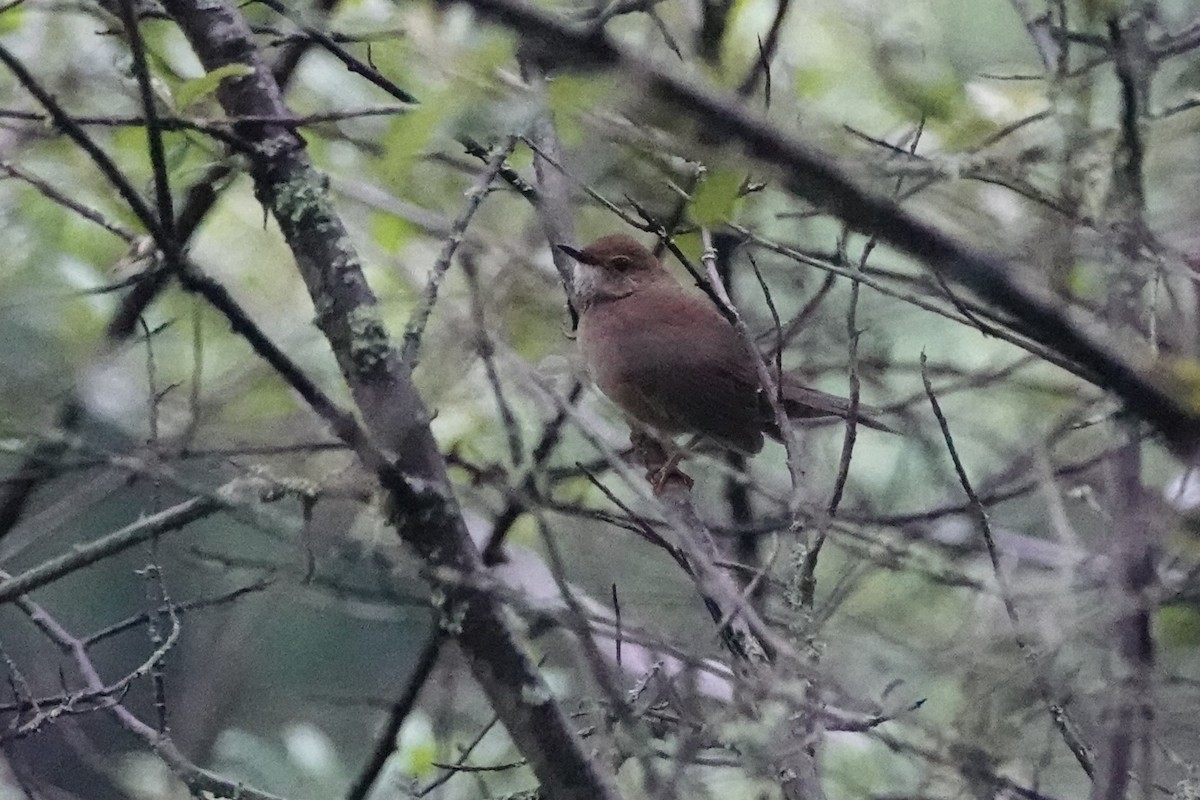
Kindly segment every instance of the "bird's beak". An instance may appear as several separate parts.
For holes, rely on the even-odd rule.
[[[574,259],[576,261],[582,264],[591,264],[590,260],[585,256],[583,252],[568,245],[559,243],[555,245],[557,249]]]

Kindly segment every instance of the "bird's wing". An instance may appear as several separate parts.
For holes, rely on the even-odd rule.
[[[746,352],[736,332],[706,298],[695,296],[676,287],[673,291],[657,291],[650,299],[657,312],[654,317],[629,320],[625,335],[626,346],[639,355],[629,361],[629,376],[642,404],[658,418],[658,426],[672,433],[687,432],[701,433],[726,446],[749,453],[757,452],[762,447],[762,424],[758,411],[758,383]],[[634,414],[650,425],[654,420]]]

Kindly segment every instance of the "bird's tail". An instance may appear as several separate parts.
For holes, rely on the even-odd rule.
[[[833,418],[847,419],[850,413],[850,400],[807,387],[795,376],[784,374],[780,386],[784,409],[789,418],[799,420],[815,420]],[[889,433],[899,432],[879,419],[885,415],[880,409],[860,403],[857,409],[856,420],[862,426]],[[774,422],[769,400],[761,395],[760,402],[768,421],[764,427],[765,431],[774,438],[780,438],[778,427]]]

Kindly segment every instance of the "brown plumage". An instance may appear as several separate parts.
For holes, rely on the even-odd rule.
[[[626,235],[609,235],[580,251],[564,245],[558,246],[576,260],[575,283],[579,312],[578,341],[590,375],[603,393],[635,421],[669,435],[686,433],[701,434],[725,447],[752,454],[762,449],[764,433],[778,439],[779,433],[770,405],[761,388],[756,369],[738,334],[708,298],[683,288],[651,252]],[[849,401],[803,386],[796,377],[784,373],[781,390],[785,410],[791,418],[846,417]],[[860,405],[858,422],[873,428],[891,430],[872,418],[876,411]]]

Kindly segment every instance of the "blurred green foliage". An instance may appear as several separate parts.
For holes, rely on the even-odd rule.
[[[183,497],[105,463],[118,454],[147,452],[153,396],[161,455],[188,480],[211,488],[246,472],[305,478],[332,491],[316,505],[306,542],[278,541],[221,516],[162,542],[165,581],[175,599],[222,593],[272,568],[279,580],[267,593],[185,617],[183,643],[169,661],[167,683],[177,738],[200,763],[296,800],[339,794],[367,756],[384,707],[399,694],[430,629],[421,580],[369,506],[344,497],[367,482],[339,449],[263,457],[254,448],[331,441],[319,421],[214,313],[173,287],[144,314],[144,335],[110,349],[99,345],[123,292],[107,288],[148,267],[136,249],[12,175],[0,183],[0,436],[31,445],[52,432],[58,406],[75,390],[87,409],[70,469],[38,493],[0,566],[13,573]],[[822,754],[829,797],[960,797],[981,791],[954,769],[900,746],[985,754],[994,771],[1065,797],[1083,796],[1088,782],[1053,733],[1015,635],[1034,642],[1044,670],[1093,740],[1100,740],[1108,672],[1106,590],[1097,576],[1112,534],[1103,470],[1080,468],[989,508],[1023,624],[1013,632],[976,530],[964,514],[918,515],[966,501],[922,392],[918,358],[925,352],[965,468],[983,494],[1044,478],[1043,470],[1092,458],[1111,443],[1110,405],[1096,387],[972,325],[921,265],[879,248],[860,266],[887,291],[863,288],[855,315],[864,402],[902,406],[912,432],[902,438],[860,431],[841,514],[817,572],[822,618],[773,599],[766,614],[812,648],[835,704],[900,718],[883,726],[897,746],[857,733],[829,733]],[[1049,82],[1012,3],[1001,0],[938,0],[892,4],[812,0],[792,4],[772,66],[769,108],[762,88],[744,104],[840,160],[858,178],[944,230],[1050,277],[1077,309],[1099,310],[1111,286],[1114,251],[1106,237],[1119,104],[1110,64]],[[287,91],[311,156],[325,174],[393,332],[402,331],[480,165],[458,143],[526,133],[540,106],[519,77],[516,36],[480,23],[465,7],[355,0],[319,22],[335,32],[374,39],[345,46],[420,99],[412,109],[329,120],[317,116],[396,104],[323,52],[309,52]],[[546,99],[566,151],[579,242],[626,227],[613,213],[587,200],[584,186],[629,211],[629,197],[662,221],[672,216],[698,163],[706,173],[684,205],[685,226],[735,224],[824,264],[857,266],[870,244],[786,193],[775,176],[647,92],[635,76],[586,72],[552,76]],[[579,371],[562,290],[532,206],[497,182],[463,237],[480,266],[485,325],[527,457],[556,409],[533,386],[535,380],[564,392]],[[235,157],[195,129],[165,136],[175,195],[217,163],[236,168],[188,249],[195,263],[227,287],[266,333],[341,403],[349,399],[289,253]],[[617,510],[575,467],[597,456],[570,424],[539,482],[570,579],[606,605],[616,593],[627,620],[705,656],[721,651],[693,586],[657,547],[571,509]],[[94,9],[25,3],[0,12],[0,36],[72,114],[106,118],[86,128],[145,196],[153,196],[145,130],[121,120],[141,114],[125,48]],[[416,373],[470,526],[484,530],[509,496],[493,479],[513,466],[480,351],[467,283],[454,265],[435,308]],[[1198,62],[1191,50],[1163,61],[1146,120],[1146,224],[1165,259],[1184,264],[1197,250],[1198,113],[1165,111],[1194,98]],[[390,772],[394,787],[429,781],[492,716],[456,654],[447,655],[404,731]],[[1160,768],[1174,781],[1199,762],[1197,615],[1193,603],[1166,603],[1154,616],[1163,649],[1161,745],[1180,757]],[[134,232],[137,223],[86,157],[50,125],[4,116],[0,157]],[[144,549],[49,587],[38,598],[82,634],[145,607]],[[849,282],[840,279],[784,351],[783,364],[829,392],[847,393]],[[204,75],[169,22],[146,26],[166,113],[221,125],[214,89],[238,69]],[[1197,351],[1193,275],[1157,272],[1142,298],[1179,381],[1191,386]],[[737,0],[718,62],[678,68],[734,88],[754,62],[777,5],[767,0]],[[79,723],[117,766],[106,779],[134,797],[169,797],[176,790],[96,713]],[[816,296],[826,273],[763,247],[752,252],[785,322]],[[21,616],[0,608],[5,651],[43,693],[57,690],[57,660]],[[843,442],[842,427],[826,425],[804,435],[805,504],[827,504]],[[779,522],[789,481],[781,448],[772,444],[750,466],[755,520]],[[533,646],[558,673],[556,690],[574,709],[595,695],[565,641],[544,635]],[[724,462],[696,458],[697,504],[716,527],[730,525]],[[774,340],[770,312],[744,258],[730,281],[734,296],[765,348]],[[442,797],[488,797],[529,787],[529,772],[517,769],[452,779]],[[627,45],[677,64],[657,22],[637,12],[609,24]],[[41,765],[62,761],[61,785],[85,797],[98,773],[49,732]],[[1145,502],[1168,529],[1163,487],[1185,469],[1148,442]],[[696,780],[715,797],[765,797],[765,784],[736,770],[705,766]],[[137,630],[97,650],[97,661],[115,676],[145,655],[145,633]],[[621,449],[627,430],[611,405],[588,389],[579,413]],[[799,549],[784,525],[761,541],[777,581],[793,577]],[[656,6],[662,26],[690,48],[691,6],[668,0]],[[293,27],[254,5],[247,8],[269,56]],[[1112,4],[1068,3],[1080,33],[1099,38]],[[486,736],[471,763],[506,763],[517,755],[500,730]],[[1160,27],[1175,32],[1196,20],[1192,2],[1160,2]],[[38,110],[8,73],[0,74],[0,110]],[[1162,572],[1194,582],[1195,553],[1170,551]],[[532,516],[519,517],[509,541],[540,550]],[[533,183],[532,151],[521,143],[509,163]],[[694,228],[677,237],[684,253],[700,256]],[[990,144],[1003,127],[1044,111],[1044,116]],[[4,471],[15,471],[29,447],[0,456]],[[129,703],[149,715],[150,693],[139,685]],[[171,450],[186,431],[196,458]],[[584,6],[558,3],[555,10],[582,18]],[[1085,63],[1096,50],[1079,44],[1073,63]],[[606,478],[624,502],[637,495]],[[896,524],[855,520],[911,515]]]

